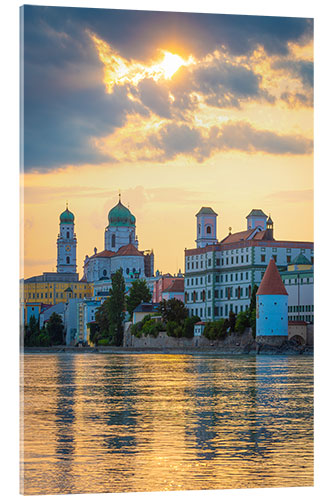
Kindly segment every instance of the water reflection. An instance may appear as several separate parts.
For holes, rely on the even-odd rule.
[[[154,491],[188,489],[211,489],[278,486],[310,486],[313,480],[313,387],[312,358],[255,356],[235,357],[192,355],[133,354],[127,355],[58,354],[54,355],[25,355],[25,368],[24,489],[25,494],[138,491]]]

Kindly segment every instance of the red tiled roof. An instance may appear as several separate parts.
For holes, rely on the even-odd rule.
[[[256,229],[250,229],[245,231],[234,233],[235,234],[230,234],[225,238],[221,241],[221,243],[226,244],[238,242],[243,240],[247,240],[252,234],[255,230]]]
[[[130,244],[123,246],[113,255],[116,256],[143,256],[143,252],[139,251],[133,244]]]
[[[280,275],[274,259],[271,259],[267,267],[264,275],[256,295],[288,295]]]
[[[101,257],[111,257],[115,255],[115,252],[114,252],[107,250],[102,250],[104,251],[95,254],[90,257],[90,258]]]
[[[177,293],[177,292],[181,293],[184,292],[184,279],[180,279],[182,278],[178,279],[175,279],[163,292],[163,293],[170,292]]]

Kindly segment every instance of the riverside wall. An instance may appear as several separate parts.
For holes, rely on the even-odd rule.
[[[130,333],[130,326],[125,330],[123,347],[127,348],[150,349],[209,349],[213,347],[220,347],[226,349],[232,349],[237,348],[241,351],[251,346],[254,349],[254,341],[251,330],[249,328],[242,334],[233,333],[228,335],[225,340],[211,341],[204,336],[189,338],[177,338],[168,336],[166,332],[160,332],[157,337],[147,336],[142,335],[142,337],[138,338]]]

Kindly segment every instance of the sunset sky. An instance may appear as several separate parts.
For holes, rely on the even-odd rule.
[[[202,206],[211,206],[218,214],[218,238],[223,239],[231,225],[233,232],[245,229],[245,218],[252,208],[261,208],[273,218],[276,239],[313,241],[313,24],[311,19],[153,12],[25,6],[22,12],[24,39],[24,173],[21,180],[24,191],[24,277],[56,269],[56,241],[59,225],[59,215],[68,203],[75,216],[75,229],[78,240],[78,271],[81,277],[84,257],[104,248],[104,234],[108,212],[117,202],[119,189],[122,194],[122,201],[136,216],[140,250],[154,249],[155,269],[173,273],[184,268],[184,248],[195,247],[195,215]]]

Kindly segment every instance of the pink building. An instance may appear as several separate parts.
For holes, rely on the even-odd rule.
[[[184,278],[174,278],[172,282],[162,293],[162,299],[169,300],[174,298],[183,302],[184,302]]]

